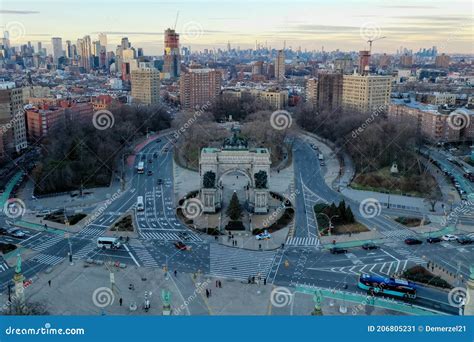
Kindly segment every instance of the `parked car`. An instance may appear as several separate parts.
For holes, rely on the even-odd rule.
[[[366,243],[362,245],[362,248],[365,250],[370,250],[379,248],[376,246],[378,245],[376,245],[373,243]]]
[[[148,170],[147,175],[149,176],[153,175],[153,171],[152,170]]]
[[[447,235],[443,235],[442,238],[443,241],[453,241],[457,239],[457,236],[450,234],[445,234]]]
[[[429,243],[438,243],[442,241],[442,239],[438,237],[430,237],[425,240]]]
[[[48,215],[52,213],[51,212],[50,210],[43,210],[39,211],[37,214],[36,212],[36,217],[43,217]]]
[[[330,249],[330,253],[335,254],[344,254],[348,252],[348,250],[343,248],[338,247],[334,247]]]
[[[0,228],[0,235],[7,235],[8,233],[7,229],[3,228]]]
[[[457,242],[463,245],[467,244],[471,244],[474,243],[474,239],[473,239],[468,236],[461,235],[463,236],[458,236],[456,240],[457,240]]]
[[[169,149],[168,148],[164,148],[163,151],[164,153],[165,151],[165,153],[169,151]]]
[[[415,245],[422,244],[422,241],[418,239],[414,238],[408,238],[404,240],[405,244],[410,245]]]
[[[257,235],[256,234],[256,238],[257,240],[261,240],[270,239],[271,238],[271,234],[269,233],[265,229],[265,231]]]

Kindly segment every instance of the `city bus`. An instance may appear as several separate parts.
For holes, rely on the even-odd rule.
[[[143,196],[138,196],[137,199],[137,207],[136,205],[137,211],[143,211],[144,209],[144,203]]]
[[[144,172],[144,162],[141,161],[138,163],[137,170],[139,174],[143,174]]]
[[[393,296],[398,297],[409,299],[416,299],[416,285],[412,283],[402,279],[398,279],[378,276],[378,275],[361,274],[359,278],[358,285],[359,288],[367,291],[371,294],[385,294]]]

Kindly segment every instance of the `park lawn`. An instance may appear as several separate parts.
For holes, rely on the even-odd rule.
[[[360,223],[356,222],[356,223],[341,225],[336,225],[332,230],[332,234],[337,235],[341,235],[351,233],[357,233],[366,232],[370,230],[364,225]]]

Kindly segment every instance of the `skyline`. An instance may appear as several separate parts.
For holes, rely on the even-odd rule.
[[[388,37],[374,44],[373,51],[392,53],[401,46],[417,51],[419,48],[437,46],[440,52],[453,53],[474,53],[472,46],[473,30],[472,19],[467,14],[472,8],[471,1],[459,0],[448,4],[437,1],[401,1],[394,5],[387,5],[380,1],[359,1],[337,0],[332,3],[300,1],[293,3],[260,1],[253,5],[247,0],[243,0],[238,7],[231,1],[184,1],[173,3],[162,1],[141,0],[132,6],[123,1],[94,4],[95,11],[85,11],[93,2],[89,0],[64,4],[56,0],[43,1],[39,3],[22,0],[15,1],[5,0],[0,8],[0,26],[4,29],[13,28],[16,33],[12,45],[41,42],[50,50],[52,36],[73,41],[88,34],[95,38],[100,31],[108,34],[108,49],[113,49],[120,41],[121,37],[127,36],[135,47],[142,47],[147,55],[161,55],[163,48],[163,33],[166,28],[173,27],[179,10],[176,29],[180,36],[181,46],[190,46],[194,51],[206,48],[226,48],[228,40],[233,47],[249,48],[255,46],[255,41],[276,48],[282,48],[285,40],[288,47],[320,51],[323,45],[326,51],[337,50],[362,50],[367,48],[367,34]],[[50,17],[56,11],[63,15]],[[263,12],[266,21],[260,21]],[[289,8],[296,12],[292,15]],[[70,22],[78,22],[70,26]],[[299,10],[304,5],[305,10]]]
[[[194,50],[218,48],[225,49],[229,40],[232,47],[253,48],[256,42],[276,48],[282,48],[285,40],[287,48],[307,50],[342,50],[362,50],[368,48],[367,37],[388,37],[374,44],[373,51],[377,53],[393,53],[401,46],[415,50],[436,46],[439,52],[472,54],[473,26],[472,18],[467,13],[472,12],[472,1],[458,0],[448,4],[437,1],[400,1],[395,5],[387,5],[380,1],[353,1],[347,0],[310,2],[301,0],[291,4],[294,13],[288,11],[288,4],[282,1],[271,2],[264,0],[254,4],[247,0],[241,1],[239,7],[229,0],[219,2],[205,0],[175,2],[143,0],[136,2],[131,6],[125,1],[105,1],[99,4],[89,0],[65,4],[55,0],[37,2],[20,0],[15,1],[5,0],[0,8],[0,25],[3,30],[14,30],[12,45],[41,42],[51,51],[51,37],[62,37],[63,41],[70,40],[75,43],[76,39],[89,34],[94,41],[100,31],[108,34],[108,49],[113,50],[122,37],[128,37],[134,47],[142,47],[146,55],[161,55],[163,50],[163,33],[166,28],[173,27],[179,10],[176,29],[180,36],[180,46],[190,46]],[[54,23],[48,18],[55,17]],[[95,10],[87,10],[91,5]],[[261,19],[264,12],[265,20]]]

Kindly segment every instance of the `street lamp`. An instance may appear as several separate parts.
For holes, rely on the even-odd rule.
[[[339,215],[334,215],[330,217],[327,214],[323,213],[319,213],[316,215],[324,215],[328,220],[329,224],[328,231],[328,235],[331,236],[331,231],[334,227],[332,223],[332,219],[336,217],[339,217]]]

